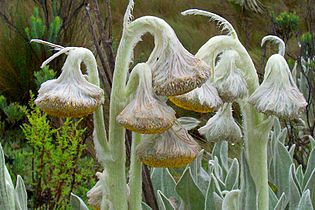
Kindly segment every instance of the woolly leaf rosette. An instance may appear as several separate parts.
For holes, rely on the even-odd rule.
[[[215,68],[214,77],[214,86],[216,87],[220,97],[221,97],[224,102],[232,102],[242,98],[246,97],[248,93],[247,86],[245,79],[242,74],[241,70],[236,66],[236,60],[240,58],[237,52],[233,50],[228,50],[218,57],[221,58]]]
[[[76,48],[65,48],[58,53],[58,56],[64,50],[68,55],[63,67],[61,75],[56,79],[46,81],[40,87],[38,96],[35,101],[35,104],[40,107],[43,111],[51,115],[61,117],[81,117],[93,113],[103,101],[103,90],[97,86],[92,84],[86,80],[80,69],[81,62],[85,63],[89,66],[94,66],[96,69],[96,62],[92,52],[87,49],[75,47]],[[57,57],[53,55],[52,57]]]
[[[225,104],[224,106],[220,108],[214,116],[209,119],[205,126],[202,127],[198,129],[199,133],[202,135],[204,135],[209,142],[219,142],[225,140],[233,143],[242,141],[242,133],[240,128],[235,121],[232,115],[232,111],[231,104]]]
[[[156,167],[169,167],[167,168],[181,167],[186,165],[193,161],[198,153],[199,149],[198,143],[190,136],[186,130],[177,123],[175,123],[174,126],[165,132],[157,135],[150,135],[146,136],[138,146],[136,151],[137,155],[141,162],[149,166]]]
[[[170,101],[179,107],[197,112],[204,113],[212,112],[218,109],[218,107],[222,105],[223,103],[216,89],[211,83],[209,79],[207,82],[203,84],[200,88],[197,88],[185,94],[176,96],[170,96],[169,99]]]
[[[281,118],[290,119],[297,119],[299,115],[303,112],[307,104],[307,103],[303,95],[299,90],[296,85],[293,79],[288,65],[283,56],[276,54],[270,57],[267,62],[264,76],[264,80],[262,83],[249,98],[249,103],[255,106],[258,111],[271,115],[275,115]]]
[[[152,79],[150,67],[146,64],[138,64],[134,70],[133,75],[136,74],[139,76],[139,84],[137,89],[134,98],[123,110],[116,118],[119,124],[132,131],[145,134],[150,134],[161,133],[169,129],[173,124],[176,119],[175,112],[171,107],[167,106],[165,102],[159,99],[155,94],[152,87]]]

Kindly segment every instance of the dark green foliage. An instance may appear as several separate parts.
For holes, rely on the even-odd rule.
[[[284,42],[287,42],[294,34],[298,29],[299,27],[300,21],[300,17],[294,13],[288,12],[282,12],[281,14],[276,17],[275,16],[274,23],[276,26],[277,33],[283,38]]]
[[[34,39],[46,39],[50,42],[54,42],[53,43],[57,41],[60,30],[62,23],[62,19],[58,16],[53,16],[48,29],[47,28],[43,19],[40,15],[39,8],[35,7],[34,6],[34,11],[32,16],[30,18],[30,27],[25,27],[25,32],[29,40]],[[41,50],[41,46],[37,45],[38,44],[33,44],[33,47],[36,51],[39,56],[42,52],[43,53]]]
[[[2,95],[0,95],[0,141],[4,143],[3,144],[5,147],[7,143],[13,143],[10,141],[23,138],[22,132],[18,129],[16,130],[21,122],[25,115],[23,111],[26,108],[15,102],[9,104],[7,103],[7,99]]]

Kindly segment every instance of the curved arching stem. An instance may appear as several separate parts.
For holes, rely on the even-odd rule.
[[[276,36],[272,35],[270,35],[263,37],[263,38],[261,42],[261,46],[263,47],[263,46],[267,41],[271,41],[273,43],[278,45],[278,54],[281,54],[279,55],[284,56],[285,52],[285,45],[284,41],[280,38]]]
[[[104,162],[107,157],[108,159],[109,152],[109,148],[108,144],[107,135],[105,128],[103,109],[104,108],[101,104],[93,114],[93,121],[94,125],[93,138],[94,143],[96,152],[96,156],[103,166],[104,166]],[[88,81],[97,86],[100,87],[100,81],[98,72],[97,68],[97,64],[94,56],[92,52],[88,50],[86,50],[86,52],[82,60],[85,65],[86,65],[88,74]]]
[[[142,138],[142,134],[134,132],[133,131],[132,136],[131,157],[130,156],[129,183],[130,194],[129,203],[129,209],[141,209],[142,193],[142,164],[137,157],[136,153],[136,149]],[[126,86],[126,98],[130,98],[136,91],[140,83],[145,83],[146,80],[151,86],[152,75],[151,70],[149,65],[145,63],[140,63],[135,66],[131,73]]]

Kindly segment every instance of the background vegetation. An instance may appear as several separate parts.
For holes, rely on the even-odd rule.
[[[95,11],[95,0],[62,1],[54,0],[0,0],[0,131],[0,140],[4,148],[9,170],[14,176],[21,174],[25,181],[32,207],[47,209],[64,209],[68,202],[70,190],[84,198],[86,193],[94,184],[93,177],[98,167],[94,158],[94,150],[91,139],[91,118],[80,120],[58,119],[49,117],[42,113],[34,106],[30,91],[35,93],[41,83],[58,75],[62,65],[62,59],[53,61],[49,69],[40,70],[39,66],[52,52],[44,47],[29,43],[30,39],[39,38],[66,46],[82,46],[91,49],[97,56],[101,76],[107,72],[101,60],[104,55],[97,50],[98,46],[105,52],[107,46],[95,44],[101,42],[101,32],[96,30],[98,23],[98,15]],[[286,43],[287,48],[285,56],[290,65],[297,83],[309,104],[301,122],[280,122],[289,129],[286,144],[290,147],[295,144],[294,160],[305,168],[310,151],[309,135],[315,137],[314,105],[315,101],[314,44],[315,20],[314,13],[314,2],[310,0],[282,0],[276,1],[264,0],[261,14],[251,10],[237,1],[221,0],[137,0],[133,16],[153,15],[163,18],[172,26],[185,47],[194,54],[211,37],[220,33],[216,26],[203,17],[182,17],[179,12],[191,8],[198,8],[214,12],[224,17],[233,24],[241,40],[253,59],[256,67],[262,76],[266,58],[275,52],[275,48],[260,48],[261,37],[270,34],[279,35]],[[113,58],[121,35],[122,18],[128,1],[122,0],[115,0],[111,2],[111,16],[105,1],[99,1],[99,11],[113,51]],[[146,60],[153,47],[153,39],[148,35],[144,35],[142,44],[138,45],[135,52],[135,63]],[[205,122],[209,118],[209,114],[197,114],[179,110],[179,116],[192,115]],[[239,155],[238,146],[229,149],[231,157]],[[104,89],[109,93],[110,81],[103,78]],[[193,129],[192,133],[202,144],[203,140]],[[71,160],[68,165],[63,165],[66,160]],[[236,116],[238,108],[234,107]],[[108,108],[105,104],[105,113]]]

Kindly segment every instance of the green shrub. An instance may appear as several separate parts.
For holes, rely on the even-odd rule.
[[[82,120],[72,120],[69,118],[64,121],[62,126],[58,128],[53,128],[47,115],[42,113],[34,104],[32,99],[29,104],[30,109],[24,108],[24,112],[28,121],[21,126],[31,152],[31,156],[24,157],[24,163],[29,162],[33,169],[26,171],[25,182],[31,185],[30,191],[32,191],[33,196],[30,203],[32,208],[57,209],[67,209],[69,201],[70,192],[74,192],[79,195],[85,194],[94,183],[91,179],[95,170],[91,159],[81,156],[86,147],[84,143],[83,135],[86,130],[79,127]],[[27,179],[31,177],[31,180]]]
[[[294,13],[288,12],[282,12],[281,14],[274,18],[274,23],[276,27],[277,34],[279,34],[284,40],[286,42],[291,38],[298,29],[300,22],[300,17]]]

